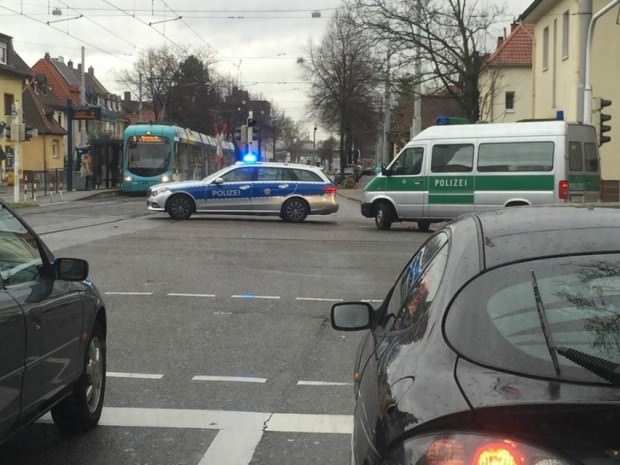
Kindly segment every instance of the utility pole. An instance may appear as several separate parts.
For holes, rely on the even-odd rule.
[[[613,0],[591,17],[589,26],[586,46],[585,67],[584,99],[583,111],[583,124],[592,124],[592,96],[591,73],[591,64],[592,44],[594,27],[597,20],[606,13],[620,3],[620,0]]]
[[[20,188],[21,168],[20,164],[21,160],[21,147],[20,136],[22,121],[22,113],[21,102],[16,100],[14,105],[11,131],[12,138],[14,138],[14,162],[13,166],[14,174],[14,202],[17,203],[20,201]]]
[[[411,138],[421,131],[421,76],[422,72],[421,53],[421,48],[419,44],[420,38],[420,33],[421,29],[419,25],[421,21],[422,13],[421,0],[416,0],[415,12],[416,18],[416,38],[415,55],[416,53],[414,70],[415,76],[413,114],[413,118],[411,132]]]
[[[390,64],[392,52],[388,45],[387,56],[387,64],[385,84],[384,95],[384,116],[382,144],[381,152],[377,158],[376,162],[376,166],[379,166],[390,161],[391,156],[388,157],[389,147],[389,134],[391,130],[391,62]]]

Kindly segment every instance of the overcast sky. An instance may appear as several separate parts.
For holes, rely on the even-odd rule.
[[[309,86],[303,79],[295,60],[304,54],[310,40],[319,42],[334,11],[342,4],[340,0],[71,0],[0,0],[0,32],[13,37],[16,50],[30,67],[47,52],[53,57],[61,56],[77,64],[81,59],[81,46],[85,47],[86,68],[94,66],[95,75],[110,92],[122,95],[124,90],[116,80],[123,70],[130,69],[140,50],[167,45],[192,50],[209,50],[215,59],[218,72],[231,76],[253,95],[264,97],[295,120],[306,120],[306,92]],[[508,14],[503,27],[528,7],[532,0],[506,0],[497,3],[504,5]]]

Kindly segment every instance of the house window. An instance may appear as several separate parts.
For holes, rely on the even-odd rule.
[[[59,152],[60,141],[56,139],[53,139],[52,144],[52,158],[54,158],[55,159],[59,157]]]
[[[505,108],[506,112],[514,112],[515,92],[513,91],[509,91],[505,93]]]
[[[4,115],[7,116],[11,116],[12,114],[12,110],[14,102],[14,95],[5,93],[4,96]]]
[[[0,42],[0,64],[7,64],[8,52],[8,50],[7,43],[3,42]]]
[[[569,17],[570,19],[569,11],[565,11],[563,14],[562,21],[562,58],[567,59],[569,55]]]
[[[543,51],[542,64],[543,70],[547,70],[548,69],[549,61],[549,28],[545,27],[543,31]]]

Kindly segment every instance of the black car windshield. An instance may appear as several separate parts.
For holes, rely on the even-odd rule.
[[[582,382],[606,383],[604,379],[562,355],[556,356],[560,367],[555,367],[552,354],[554,347],[569,348],[620,365],[620,254],[607,254],[543,259],[514,264],[494,269],[481,275],[466,286],[459,294],[448,311],[445,324],[446,336],[455,349],[468,359],[484,365],[522,374]],[[550,336],[550,342],[545,339],[532,278],[534,272]]]

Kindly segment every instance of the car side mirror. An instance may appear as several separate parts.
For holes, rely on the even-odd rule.
[[[213,180],[213,184],[219,185],[224,183],[224,179],[222,178],[217,178]]]
[[[373,317],[374,309],[368,302],[344,302],[335,304],[331,307],[331,324],[334,329],[344,331],[358,331],[370,328]]]
[[[392,173],[390,169],[388,169],[383,163],[381,166],[381,174],[384,176],[391,176]]]
[[[84,281],[88,276],[89,270],[89,266],[86,260],[74,258],[57,258],[53,263],[56,278],[58,279],[70,281]]]

